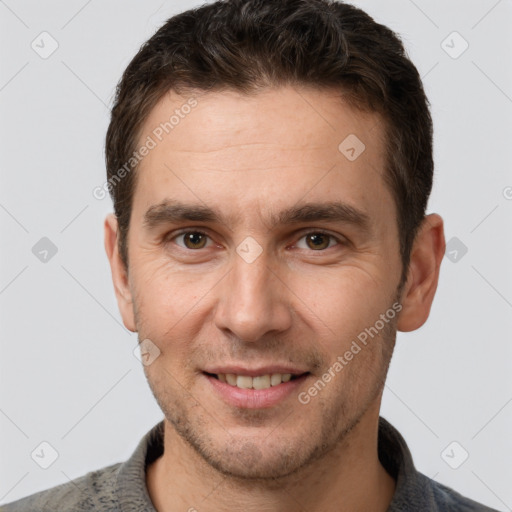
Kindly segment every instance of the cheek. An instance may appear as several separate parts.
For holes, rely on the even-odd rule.
[[[347,336],[357,335],[361,330],[375,323],[379,316],[389,308],[394,284],[380,277],[380,272],[371,265],[354,266],[319,271],[314,275],[296,274],[290,287],[299,299],[295,301],[297,308],[305,313],[313,324],[319,326],[315,330],[323,330],[330,339],[346,340]]]
[[[168,260],[149,259],[145,261],[140,260],[133,262],[132,278],[135,290],[135,301],[138,314],[139,330],[145,332],[146,336],[164,341],[164,337],[174,340],[183,336],[183,331],[188,332],[189,337],[194,335],[201,327],[202,322],[199,317],[209,294],[219,280],[218,276],[207,272],[199,273],[185,272],[169,264]]]

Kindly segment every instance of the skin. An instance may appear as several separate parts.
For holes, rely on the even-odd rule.
[[[158,346],[162,354],[144,369],[151,388],[165,416],[164,454],[147,468],[148,492],[158,512],[196,509],[200,511],[386,511],[392,498],[396,483],[379,462],[377,454],[378,419],[383,387],[397,331],[417,330],[427,319],[436,289],[444,250],[443,220],[435,213],[426,217],[416,237],[404,287],[398,289],[402,272],[395,204],[384,179],[384,126],[377,114],[353,110],[336,91],[283,87],[248,96],[229,91],[197,94],[198,105],[140,163],[128,239],[128,270],[119,257],[116,216],[110,214],[105,221],[105,246],[110,262],[117,299],[125,327]],[[398,300],[403,309],[305,406],[294,392],[272,408],[248,409],[228,405],[214,391],[202,372],[207,364],[237,364],[252,367],[276,363],[292,364],[310,373],[298,391],[307,391],[349,347],[358,334],[371,326]],[[346,220],[319,220],[271,225],[271,215],[304,203],[327,203],[340,201],[365,214],[367,228]],[[223,217],[222,222],[185,221],[160,223],[150,228],[143,221],[148,208],[170,200],[217,209]],[[170,92],[154,107],[140,135],[141,142],[189,98]],[[350,134],[355,134],[367,147],[355,161],[349,161],[337,147]],[[235,250],[248,235],[257,241],[263,252],[249,264]],[[207,238],[197,237],[191,247],[177,232],[182,229],[205,231]],[[310,241],[320,229],[333,236],[319,237],[320,248]]]

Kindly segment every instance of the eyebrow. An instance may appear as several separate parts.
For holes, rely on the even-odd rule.
[[[364,212],[348,204],[341,202],[330,202],[324,203],[310,202],[293,206],[276,214],[270,214],[270,229],[280,225],[289,225],[319,221],[340,222],[354,225],[364,232],[369,232],[371,224],[369,216]],[[227,218],[216,209],[204,205],[190,204],[168,199],[148,208],[144,216],[143,225],[150,230],[163,224],[184,222],[188,221],[225,224],[229,226],[239,219],[239,215]]]

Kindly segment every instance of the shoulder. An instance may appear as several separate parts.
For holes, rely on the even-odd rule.
[[[482,504],[472,500],[462,495],[451,488],[437,482],[421,474],[426,483],[426,487],[431,490],[433,500],[437,506],[436,510],[440,512],[449,512],[453,511],[462,512],[497,512],[497,511]]]
[[[115,512],[118,508],[116,490],[117,475],[121,462],[101,469],[90,472],[83,476],[68,482],[31,495],[11,503],[0,506],[0,512],[53,512],[57,510],[61,512],[104,511]]]
[[[417,512],[423,511],[434,512],[497,512],[497,511],[474,501],[462,495],[451,488],[432,479],[417,470],[414,465],[411,453],[403,436],[384,418],[380,417],[379,426],[379,458],[383,466],[396,481],[395,493],[387,512],[409,512],[413,510]]]

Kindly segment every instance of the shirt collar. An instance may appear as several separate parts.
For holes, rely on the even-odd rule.
[[[134,452],[130,458],[120,466],[117,479],[117,487],[116,489],[119,506],[121,512],[156,512],[148,492],[146,484],[146,467],[164,453],[164,419],[157,424],[142,438]]]

